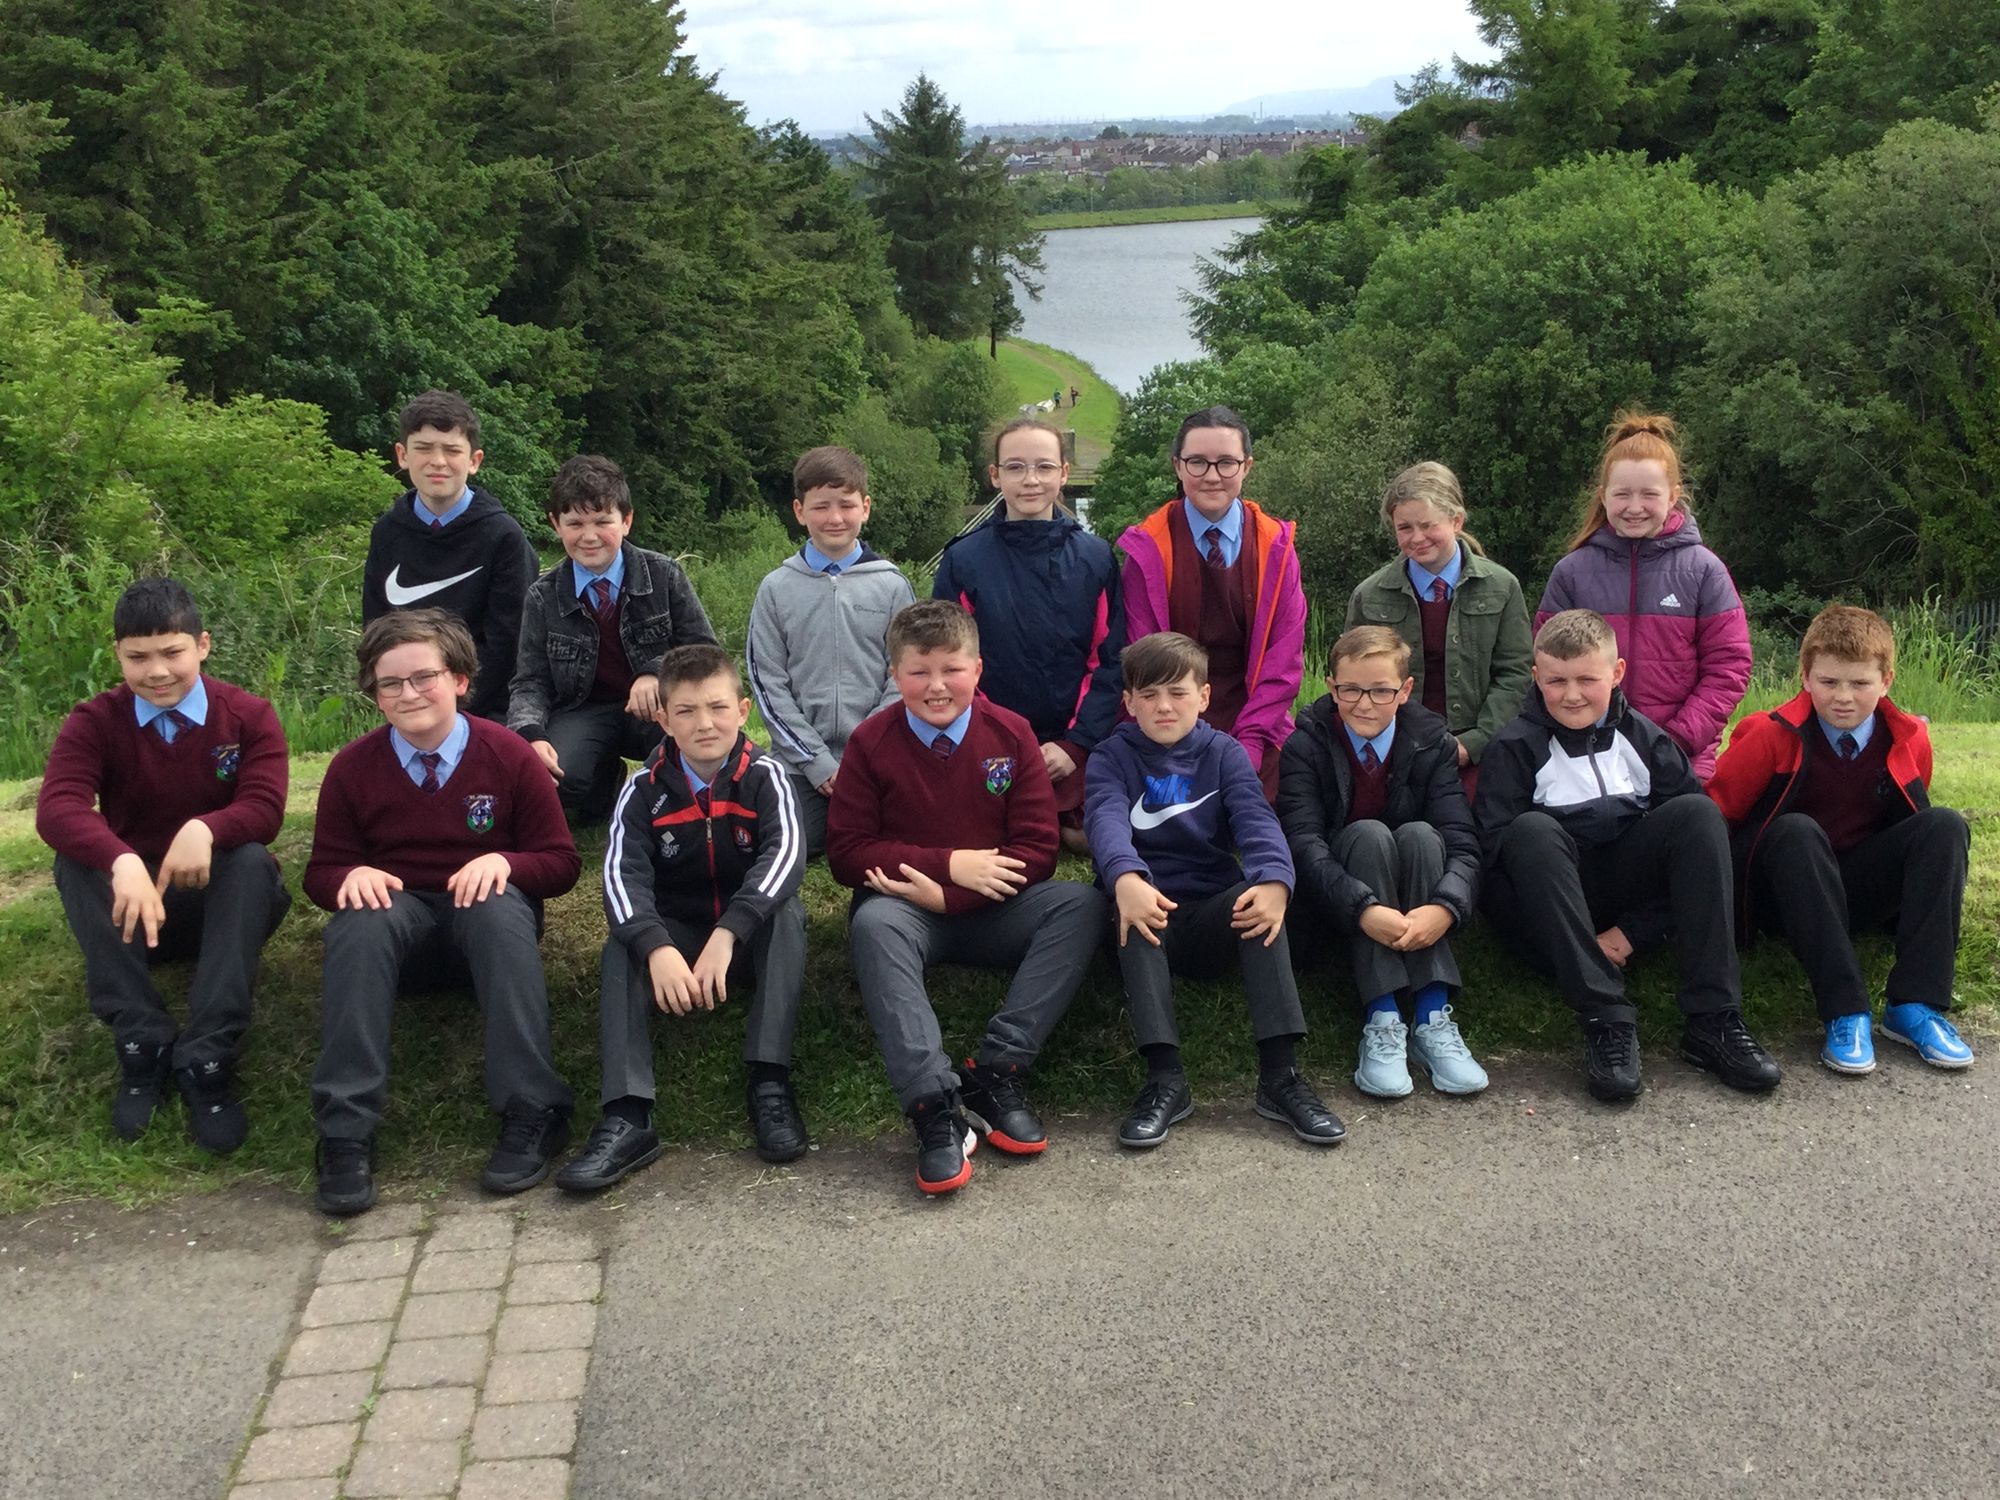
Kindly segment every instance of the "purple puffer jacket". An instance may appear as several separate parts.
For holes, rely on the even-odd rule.
[[[1627,667],[1622,689],[1632,706],[1662,727],[1691,757],[1696,775],[1705,782],[1713,771],[1723,728],[1747,688],[1752,660],[1747,617],[1725,563],[1701,542],[1699,529],[1690,513],[1677,509],[1654,539],[1627,540],[1605,525],[1554,567],[1536,614],[1536,629],[1553,614],[1571,608],[1594,609],[1611,623]]]

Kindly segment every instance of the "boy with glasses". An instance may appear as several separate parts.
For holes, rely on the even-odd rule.
[[[1123,534],[1117,544],[1129,561],[1123,588],[1128,641],[1167,629],[1189,636],[1208,652],[1212,693],[1204,721],[1239,740],[1257,769],[1267,800],[1276,800],[1280,750],[1294,727],[1290,710],[1302,682],[1306,610],[1292,523],[1270,517],[1241,493],[1252,466],[1249,428],[1232,409],[1216,405],[1186,417],[1174,441],[1173,460],[1181,495]]]
[[[1440,1092],[1462,1095],[1483,1091],[1489,1078],[1467,1049],[1451,1012],[1461,981],[1448,936],[1475,911],[1480,845],[1458,773],[1457,744],[1441,716],[1412,700],[1411,648],[1393,628],[1363,625],[1343,633],[1331,649],[1330,692],[1307,708],[1284,748],[1277,808],[1297,868],[1299,887],[1316,928],[1330,926],[1346,935],[1357,989],[1366,1011],[1355,1083],[1363,1093],[1390,1099],[1413,1092],[1408,1062],[1413,1056]],[[1401,1007],[1406,995],[1412,1017],[1406,1027]]]
[[[339,752],[325,771],[303,885],[307,897],[331,914],[324,933],[322,1046],[312,1083],[319,1207],[331,1215],[358,1214],[374,1204],[373,1139],[387,1101],[391,1021],[398,988],[470,982],[484,1025],[484,1072],[488,1102],[503,1124],[480,1181],[492,1193],[517,1193],[542,1181],[567,1139],[572,1095],[553,1065],[546,986],[539,947],[542,901],[572,889],[581,867],[552,779],[533,749],[515,733],[460,711],[478,664],[472,638],[463,623],[442,609],[395,611],[366,626],[358,648],[360,689],[374,697],[387,722]]]

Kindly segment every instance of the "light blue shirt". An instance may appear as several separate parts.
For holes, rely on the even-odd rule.
[[[948,725],[942,727],[934,726],[920,719],[906,707],[906,720],[911,730],[927,748],[931,747],[938,736],[943,735],[950,739],[954,747],[961,746],[968,729],[972,710],[970,705]]]
[[[457,717],[453,728],[435,751],[441,758],[437,771],[440,786],[449,780],[469,744],[471,726],[462,712]],[[425,768],[417,758],[421,752],[392,727],[389,739],[394,752],[415,785],[421,786],[425,778]]]
[[[1358,760],[1364,746],[1372,746],[1380,763],[1386,764],[1395,737],[1396,725],[1393,717],[1382,731],[1374,737],[1365,739],[1359,735],[1343,721],[1342,728],[1349,741]]]
[[[1211,521],[1189,500],[1183,498],[1185,517],[1192,532],[1198,552],[1206,556],[1208,540],[1205,534],[1211,526],[1219,528],[1221,533],[1219,544],[1225,566],[1233,566],[1240,554],[1244,513],[1240,498],[1232,501],[1229,509],[1220,520]]]
[[[571,560],[576,595],[590,603],[588,591],[592,583],[599,580],[609,581],[612,595],[614,602],[622,595],[623,580],[625,575],[625,563],[622,547],[611,564],[601,572],[590,572]]]
[[[1822,717],[1815,713],[1815,719],[1837,756],[1839,752],[1839,737],[1844,733],[1852,735],[1857,747],[1857,753],[1867,747],[1874,731],[1877,716],[1873,714],[1852,730],[1843,730],[1829,723]]]
[[[858,540],[847,554],[839,558],[830,558],[808,540],[803,547],[803,557],[808,566],[815,571],[824,572],[836,567],[845,572],[859,562],[863,549]]]
[[[677,759],[687,781],[691,792],[696,794],[708,791],[711,783],[697,774],[683,755],[677,753]]]
[[[412,502],[417,519],[428,526],[433,520],[440,526],[448,525],[465,514],[473,500],[472,488],[467,486],[455,504],[441,515],[434,514],[425,504],[421,496],[413,495]]]
[[[208,698],[202,678],[197,676],[193,686],[177,704],[158,706],[135,694],[134,701],[138,724],[143,729],[153,725],[163,715],[176,710],[199,726],[205,724],[208,707]],[[158,732],[170,745],[180,729],[172,720],[159,723]]]
[[[1419,600],[1428,600],[1434,581],[1442,579],[1447,587],[1447,598],[1455,595],[1463,569],[1463,554],[1461,548],[1455,548],[1449,561],[1444,568],[1434,573],[1413,561],[1406,561],[1406,570]]]

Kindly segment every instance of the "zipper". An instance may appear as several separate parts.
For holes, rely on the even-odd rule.
[[[713,812],[704,815],[707,862],[711,885],[711,894],[714,917],[719,920],[722,910],[717,876],[713,835]],[[711,789],[711,800],[714,795]]]
[[[1628,600],[1628,653],[1627,672],[1636,663],[1638,637],[1639,603],[1639,559],[1642,540],[1634,540],[1631,546],[1630,582]]]

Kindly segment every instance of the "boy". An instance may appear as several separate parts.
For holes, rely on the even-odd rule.
[[[231,1086],[238,1052],[250,1018],[261,949],[289,908],[290,898],[266,845],[279,833],[287,797],[289,752],[270,703],[200,671],[212,647],[195,602],[181,583],[151,577],[129,585],[113,607],[114,649],[125,684],[78,705],[59,728],[37,801],[36,831],[55,851],[54,877],[67,919],[82,951],[90,1010],[111,1029],[121,1072],[110,1115],[115,1134],[130,1142],[146,1130],[171,1080],[187,1102],[191,1136],[202,1149],[224,1155],[243,1145],[249,1124]],[[186,1026],[178,1031],[147,970],[161,958],[194,957]]]
[[[1058,842],[1053,793],[1034,732],[1021,717],[975,696],[981,669],[973,618],[955,602],[929,599],[903,609],[888,627],[889,657],[900,702],[864,720],[851,736],[828,812],[828,863],[835,878],[857,890],[849,925],[853,968],[893,1086],[918,1138],[917,1184],[925,1193],[949,1193],[970,1179],[973,1138],[960,1111],[961,1096],[923,980],[927,963],[952,962],[1015,970],[1005,1001],[988,1025],[979,1058],[965,1065],[963,1103],[979,1117],[978,1129],[995,1148],[1017,1156],[1041,1153],[1048,1137],[1022,1092],[1026,1074],[1068,1004],[1099,941],[1107,910],[1102,896],[1089,886],[1052,880]]]
[[[644,760],[660,740],[660,660],[670,646],[716,639],[684,570],[669,557],[630,544],[633,511],[629,488],[620,467],[609,458],[582,454],[565,462],[552,480],[548,518],[568,558],[534,582],[524,602],[506,723],[530,743],[557,783],[560,803],[578,821],[602,820],[624,781],[623,759]]]
[[[749,618],[745,656],[751,690],[769,732],[773,751],[790,772],[805,832],[808,858],[817,857],[826,848],[828,807],[846,743],[861,720],[899,700],[889,672],[886,633],[892,617],[915,598],[910,584],[897,566],[868,549],[859,535],[871,512],[866,468],[858,457],[842,447],[813,448],[799,458],[794,471],[794,514],[809,536],[800,551],[766,576],[757,590]]]
[[[1626,996],[1622,968],[1633,952],[1630,914],[1663,905],[1670,910],[1683,1016],[1682,1056],[1734,1088],[1765,1091],[1779,1083],[1779,1068],[1745,1026],[1730,914],[1731,882],[1727,831],[1716,805],[1702,794],[1686,754],[1656,724],[1630,708],[1618,688],[1625,671],[1610,624],[1592,610],[1568,610],[1549,618],[1534,639],[1534,692],[1519,715],[1488,744],[1475,811],[1485,872],[1485,906],[1501,934],[1554,977],[1583,1024],[1589,1089],[1601,1101],[1631,1100],[1641,1089],[1636,1012]]]
[[[1895,639],[1887,622],[1866,609],[1835,604],[1812,620],[1799,650],[1803,689],[1790,703],[1740,722],[1706,789],[1733,829],[1739,934],[1747,942],[1760,914],[1786,939],[1806,970],[1826,1032],[1822,1063],[1840,1074],[1866,1074],[1875,1068],[1870,999],[1850,934],[1863,924],[1893,925],[1896,958],[1887,980],[1881,1031],[1941,1069],[1969,1068],[1974,1054],[1943,1014],[1951,1005],[1971,833],[1961,813],[1929,803],[1932,753],[1925,722],[1900,710],[1887,696],[1894,679]]]
[[[797,1159],[810,1144],[793,1095],[789,1072],[803,977],[806,926],[799,891],[804,859],[796,805],[784,768],[742,734],[751,709],[733,660],[714,644],[691,644],[668,651],[659,669],[662,699],[658,717],[668,739],[620,793],[604,864],[604,901],[611,932],[601,952],[600,1017],[603,1116],[582,1150],[556,1176],[557,1187],[576,1192],[600,1191],[657,1157],[662,1147],[650,1119],[655,1094],[650,1021],[655,1010],[679,1017],[726,1002],[731,978],[742,984],[746,947],[755,984],[745,1043],[748,1111],[759,1157],[776,1164]]]
[[[520,525],[486,492],[469,485],[482,461],[479,418],[467,402],[455,393],[432,390],[412,399],[399,414],[400,441],[395,445],[396,465],[407,472],[413,487],[374,523],[364,567],[362,617],[365,626],[392,610],[420,606],[446,609],[466,623],[480,657],[465,711],[500,723],[506,720],[509,680],[515,665],[523,598],[537,568],[536,557]]]
[[[1085,826],[1100,882],[1114,898],[1124,991],[1148,1077],[1118,1135],[1126,1148],[1155,1148],[1193,1108],[1180,1058],[1172,995],[1173,973],[1212,976],[1240,964],[1260,1057],[1254,1108],[1312,1145],[1333,1145],[1345,1129],[1296,1069],[1296,1048],[1306,1029],[1283,925],[1295,878],[1292,861],[1251,760],[1235,740],[1199,720],[1210,699],[1206,652],[1184,634],[1164,632],[1147,636],[1122,651],[1125,708],[1133,721],[1122,723],[1096,747],[1086,789]]]
[[[1306,611],[1292,522],[1277,521],[1241,495],[1252,464],[1248,427],[1233,410],[1217,405],[1192,414],[1182,422],[1172,452],[1182,494],[1124,533],[1117,544],[1130,558],[1124,589],[1128,641],[1169,629],[1196,639],[1209,653],[1212,693],[1205,721],[1238,739],[1256,766],[1268,801],[1275,801],[1281,748],[1294,728],[1290,710],[1301,685]]]
[[[1383,1099],[1407,1096],[1413,1088],[1408,1062],[1412,1054],[1439,1092],[1465,1096],[1485,1090],[1489,1078],[1468,1050],[1451,1013],[1461,977],[1449,944],[1449,932],[1471,919],[1478,885],[1480,847],[1459,774],[1457,744],[1440,715],[1412,700],[1411,648],[1395,629],[1361,625],[1344,633],[1333,645],[1329,693],[1305,709],[1283,751],[1278,810],[1316,926],[1345,934],[1359,994],[1366,1008],[1355,1085],[1363,1092]],[[1410,995],[1411,1027],[1403,1023],[1398,996]]]
[[[552,1062],[548,1002],[539,946],[542,901],[572,888],[581,866],[548,772],[525,742],[500,726],[459,711],[477,661],[471,634],[451,613],[428,608],[390,613],[364,628],[358,650],[360,689],[373,697],[387,722],[337,753],[325,772],[303,886],[308,897],[331,914],[324,935],[322,1047],[312,1082],[319,1206],[333,1216],[361,1213],[374,1203],[373,1140],[387,1098],[391,1020],[399,986],[469,981],[483,1018],[485,1092],[504,1123],[480,1181],[495,1193],[521,1192],[542,1180],[567,1138],[571,1095]]]

